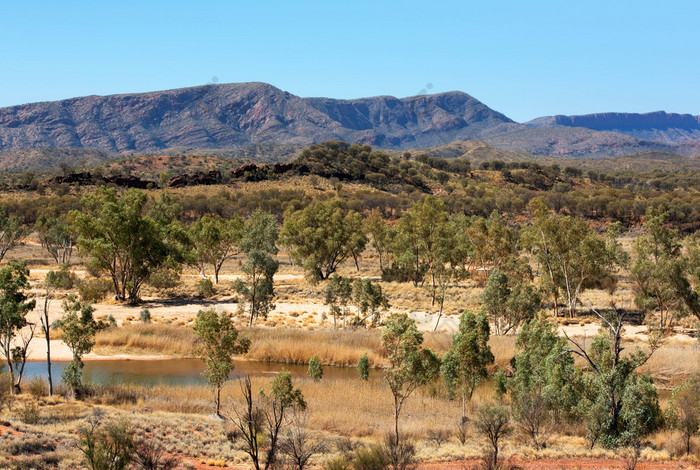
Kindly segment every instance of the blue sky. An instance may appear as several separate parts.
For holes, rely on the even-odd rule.
[[[28,1],[0,2],[0,106],[89,95],[149,91],[219,82],[264,81],[297,95],[349,98],[379,95],[410,96],[421,92],[464,91],[519,122],[550,114],[580,114],[611,111],[642,112],[661,110],[700,115],[700,0],[677,1],[505,1],[296,1],[219,2],[149,1]]]

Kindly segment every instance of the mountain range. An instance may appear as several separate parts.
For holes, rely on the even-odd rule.
[[[37,155],[37,149],[49,148],[72,149],[99,149],[97,160],[117,159],[120,154],[155,153],[174,148],[189,149],[236,149],[271,144],[302,146],[329,140],[341,140],[388,149],[403,149],[433,147],[463,140],[477,139],[500,149],[559,157],[607,157],[652,151],[669,152],[686,156],[700,154],[700,117],[660,112],[643,114],[607,113],[578,116],[547,116],[525,123],[518,123],[465,93],[458,91],[401,98],[385,96],[347,100],[299,97],[264,83],[238,83],[210,85],[146,93],[83,97],[0,108],[0,167],[11,168],[18,157],[22,168],[43,167],[47,164],[46,152],[41,152],[36,166],[28,155]],[[65,160],[75,153],[63,153]]]

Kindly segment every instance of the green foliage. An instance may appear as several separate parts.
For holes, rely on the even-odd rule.
[[[383,470],[389,467],[390,460],[384,448],[381,445],[376,444],[366,447],[361,447],[355,451],[351,464],[353,470]]]
[[[315,382],[319,382],[323,376],[323,370],[321,362],[318,355],[313,355],[309,361],[308,370],[308,374]]]
[[[46,281],[51,287],[66,290],[72,289],[78,278],[69,270],[69,265],[63,264],[65,265],[61,265],[60,269],[57,271],[52,270],[48,272],[46,277]]]
[[[214,284],[210,279],[206,278],[202,278],[196,282],[195,287],[196,295],[201,298],[209,298],[215,295],[215,291]]]
[[[348,305],[352,298],[352,286],[349,279],[338,275],[335,272],[330,278],[324,290],[324,303],[329,305],[334,322],[334,328],[337,327],[337,317],[340,316],[343,320],[344,326],[348,312]]]
[[[518,328],[523,322],[533,318],[540,306],[541,298],[529,282],[510,278],[496,267],[491,273],[481,296],[484,310],[494,324],[496,335],[506,334],[512,330]]]
[[[579,344],[570,339],[571,343],[575,346],[574,352],[586,360],[591,371],[580,376],[578,386],[583,394],[578,406],[580,411],[585,418],[591,443],[600,442],[604,447],[612,448],[623,445],[635,445],[661,424],[661,414],[658,403],[658,397],[651,377],[645,374],[639,375],[635,370],[643,365],[660,345],[658,338],[653,332],[650,336],[648,351],[644,351],[638,347],[633,352],[622,355],[622,333],[626,314],[618,309],[600,314],[603,326],[587,351]]]
[[[355,321],[355,325],[363,325],[369,317],[371,320],[372,327],[378,325],[381,319],[381,312],[386,310],[390,307],[387,298],[385,297],[379,284],[372,283],[370,279],[356,279],[352,285],[352,294],[353,302],[357,309],[358,316]]]
[[[307,406],[300,389],[295,389],[292,383],[290,371],[282,370],[276,374],[271,384],[271,390],[270,395],[282,410],[292,407],[297,408],[301,410],[305,410]]]
[[[25,290],[30,287],[28,279],[29,271],[24,262],[13,262],[8,266],[4,266],[0,271],[0,347],[5,358],[12,384],[12,392],[19,392],[22,377],[27,356],[27,351],[34,332],[34,326],[28,322],[27,315],[36,305],[35,300],[29,300]],[[24,335],[23,330],[29,325],[29,332]]]
[[[208,263],[214,267],[214,283],[218,284],[219,274],[224,262],[237,254],[237,249],[243,235],[243,223],[239,216],[235,215],[229,221],[217,215],[212,217],[206,215],[201,217],[191,225],[188,231],[190,242],[193,248],[193,255],[191,263],[198,268],[201,274],[205,275],[205,267]]]
[[[488,377],[487,366],[494,363],[494,357],[488,344],[489,336],[489,325],[485,316],[476,317],[471,313],[465,311],[460,318],[459,330],[453,335],[451,347],[442,358],[441,373],[450,396],[454,396],[455,390],[460,390],[462,401],[462,419],[466,419],[466,402],[471,400],[473,392],[482,381]]]
[[[0,205],[0,262],[4,258],[8,251],[20,242],[30,233],[30,229],[22,226],[21,221],[18,216],[8,216],[6,207]]]
[[[496,382],[502,393],[509,392],[511,398],[513,417],[522,431],[530,438],[536,447],[543,446],[540,436],[546,423],[552,422],[557,423],[574,417],[579,397],[574,379],[576,375],[573,358],[568,351],[568,346],[565,338],[559,336],[556,326],[542,316],[526,322],[519,333],[516,342],[516,354],[512,361],[512,375],[507,380],[503,373]]]
[[[369,377],[369,359],[366,353],[359,358],[357,367],[361,380],[367,381]]]
[[[500,268],[518,253],[518,231],[509,227],[506,222],[497,211],[493,211],[488,218],[475,217],[462,221],[460,225],[461,230],[458,234],[458,241],[464,248],[468,260],[480,268],[488,277],[492,270]]]
[[[83,455],[86,466],[91,470],[123,470],[127,469],[132,460],[135,448],[131,429],[126,421],[122,421],[101,425],[99,418],[93,418],[85,429],[81,431],[80,440],[78,446]]]
[[[78,246],[82,253],[89,256],[89,263],[93,268],[109,273],[117,299],[134,301],[138,300],[141,286],[147,281],[151,273],[176,255],[177,246],[169,242],[166,229],[151,218],[143,215],[147,197],[142,191],[130,190],[120,197],[114,189],[102,188],[94,192],[84,195],[82,199],[83,210],[69,213],[78,236]]]
[[[82,300],[93,303],[103,300],[113,288],[112,282],[106,279],[89,279],[78,282],[78,292]]]
[[[447,213],[445,205],[441,199],[434,197],[427,197],[422,201],[414,204],[409,211],[404,212],[396,225],[396,234],[392,238],[391,248],[394,259],[394,264],[399,267],[416,286],[422,282],[426,273],[430,275],[433,300],[435,295],[435,271],[441,251],[445,245],[439,242],[445,237],[445,229],[447,221]]]
[[[151,322],[151,314],[148,308],[142,308],[139,313],[139,317],[141,322],[143,323],[147,323]]]
[[[565,295],[569,316],[573,317],[581,293],[588,288],[598,285],[603,279],[611,277],[616,267],[625,261],[618,243],[609,244],[589,226],[582,218],[549,214],[547,207],[542,198],[535,198],[530,203],[531,213],[535,219],[533,225],[526,230],[523,236],[525,244],[542,266],[546,274],[542,279],[542,290],[552,296],[556,310],[560,291]]]
[[[666,225],[669,214],[660,208],[649,207],[645,215],[644,226],[646,233],[635,240],[633,247],[635,258],[631,273],[637,283],[639,292],[635,299],[636,305],[646,310],[659,310],[659,326],[664,328],[672,325],[674,311],[679,317],[691,312],[700,320],[700,296],[693,286],[693,279],[698,286],[698,270],[696,262],[700,260],[698,248],[693,243],[693,239],[689,239],[688,256],[683,254],[680,234]]]
[[[212,309],[198,312],[193,328],[199,339],[196,354],[205,362],[205,369],[202,374],[204,378],[215,390],[216,415],[220,413],[220,394],[222,386],[228,379],[230,373],[233,369],[232,356],[239,354],[245,354],[249,349],[250,341],[246,339],[239,339],[237,331],[229,314],[225,312],[218,314]]]
[[[62,340],[71,350],[73,357],[69,365],[64,369],[63,380],[74,392],[82,385],[82,372],[83,366],[82,357],[91,351],[95,343],[94,337],[95,333],[95,322],[93,317],[94,309],[89,303],[78,301],[74,295],[70,295],[62,304],[64,316],[55,323],[56,328],[62,329]]]
[[[285,246],[289,247],[290,255],[295,263],[303,267],[308,278],[314,282],[322,279],[326,279],[335,272],[338,266],[350,256],[357,258],[364,250],[367,240],[364,234],[361,216],[357,212],[346,209],[340,200],[334,199],[323,202],[317,202],[297,211],[286,214],[284,224],[280,234],[280,239]]]
[[[509,435],[512,431],[510,424],[510,415],[506,407],[499,405],[491,405],[487,404],[478,409],[476,418],[474,423],[476,430],[484,436],[488,441],[491,448],[491,453],[490,453],[492,468],[498,468],[498,459],[501,439]]]
[[[395,433],[397,446],[399,442],[398,424],[399,415],[405,400],[420,386],[432,382],[439,376],[440,360],[432,350],[422,348],[423,336],[418,330],[414,321],[405,314],[394,314],[387,319],[386,325],[382,333],[382,347],[386,355],[389,365],[384,374],[394,398]]]
[[[365,220],[363,224],[365,232],[368,236],[370,243],[377,253],[379,258],[379,266],[381,271],[384,272],[384,262],[390,248],[394,233],[390,228],[378,208],[376,208],[371,211],[369,216]]]
[[[700,374],[696,374],[683,383],[674,388],[666,413],[666,421],[674,428],[680,431],[684,439],[686,454],[689,454],[691,449],[691,439],[700,429]]]
[[[244,280],[238,279],[233,283],[234,288],[249,306],[249,327],[252,327],[254,321],[261,315],[264,319],[274,307],[274,276],[280,265],[273,257],[277,252],[276,244],[277,238],[276,220],[272,215],[257,210],[251,218],[247,220],[244,226],[244,234],[240,243],[241,250],[246,253],[246,260],[242,267],[245,276]],[[239,302],[239,308],[243,309],[244,302]]]
[[[74,231],[65,214],[56,214],[56,209],[51,207],[40,215],[34,226],[42,246],[56,262],[58,264],[64,265],[70,262],[73,250],[77,240],[77,235]]]

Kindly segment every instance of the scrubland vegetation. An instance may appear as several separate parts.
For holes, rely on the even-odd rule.
[[[306,170],[281,177],[259,168],[242,179],[223,179],[217,187],[135,189],[28,185],[32,188],[6,192],[0,214],[0,344],[6,365],[0,390],[4,422],[0,423],[0,466],[11,468],[204,468],[217,467],[371,469],[437,465],[488,468],[561,468],[564,459],[597,459],[601,467],[697,465],[700,455],[700,347],[697,340],[700,317],[700,205],[696,173],[611,175],[553,166],[491,162],[472,167],[470,161],[392,155],[335,142],[309,147],[297,160]],[[82,369],[91,351],[102,355],[119,354],[202,358],[207,387],[96,385],[83,382]],[[49,361],[53,346],[67,345],[70,364],[60,379],[23,379],[24,365],[43,336]],[[233,357],[310,366],[308,378],[287,373],[229,381]],[[330,366],[358,368],[357,381],[336,380],[323,373]]]

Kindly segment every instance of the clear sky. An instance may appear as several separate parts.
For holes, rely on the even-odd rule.
[[[86,95],[150,91],[220,82],[263,81],[300,96],[351,98],[379,95],[410,96],[423,92],[464,91],[519,122],[550,114],[580,114],[611,111],[637,112],[660,111],[700,114],[700,0],[512,1],[508,0],[460,1],[224,1],[22,1],[0,0],[0,106]]]

